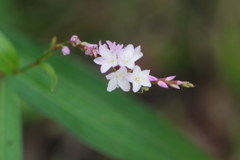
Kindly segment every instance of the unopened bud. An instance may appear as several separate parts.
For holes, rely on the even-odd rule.
[[[168,88],[168,85],[164,82],[162,81],[158,81],[157,83],[160,87],[164,88]]]
[[[73,35],[70,39],[71,42],[74,47],[75,47],[81,43],[80,39],[77,37],[79,36]]]
[[[195,86],[194,85],[190,83],[185,81],[186,82],[183,82],[181,86],[188,88],[194,88]]]
[[[142,90],[147,91],[149,91],[149,87],[142,87]]]
[[[154,82],[158,80],[159,79],[153,76],[149,75],[148,77],[149,81]]]
[[[170,84],[170,86],[176,89],[180,89],[180,87],[179,86],[174,84]]]
[[[170,76],[165,78],[166,81],[170,81],[174,79],[176,76]]]
[[[70,50],[67,46],[63,46],[61,52],[62,50],[63,55],[67,55],[70,54]]]

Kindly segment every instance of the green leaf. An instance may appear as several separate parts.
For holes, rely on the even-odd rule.
[[[56,73],[55,72],[54,68],[52,66],[45,62],[46,63],[41,63],[40,66],[41,67],[45,70],[51,79],[50,91],[51,89],[52,93],[54,89],[55,88],[58,81],[58,78]]]
[[[139,100],[134,99],[130,94],[119,91],[115,91],[110,93],[106,92],[107,82],[103,75],[98,72],[91,70],[91,67],[85,64],[84,61],[76,61],[72,58],[60,56],[53,56],[50,60],[51,65],[57,70],[59,79],[58,85],[53,93],[48,90],[48,77],[43,75],[43,71],[39,68],[35,68],[28,71],[23,74],[17,76],[13,82],[16,89],[24,101],[30,104],[39,111],[55,120],[63,126],[70,132],[91,147],[105,154],[119,159],[140,160],[154,160],[158,159],[169,160],[207,160],[211,158],[195,146],[162,118],[153,111],[148,108],[144,103]],[[12,40],[25,61],[32,60],[34,55],[41,52],[42,49],[22,37],[20,41],[16,39],[16,34],[13,35]],[[24,44],[28,44],[26,47]]]
[[[5,74],[9,74],[13,72],[17,69],[18,65],[18,61],[19,61],[17,54],[16,54],[14,49],[12,45],[4,35],[0,32],[0,72],[4,72]]]
[[[0,82],[0,135],[1,133],[0,140],[0,160],[20,160],[21,158],[21,144],[20,119],[20,111],[19,106],[16,99],[14,91],[12,89],[8,79],[1,79]]]

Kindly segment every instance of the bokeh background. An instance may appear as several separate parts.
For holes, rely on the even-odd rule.
[[[93,43],[109,40],[124,44],[132,44],[136,46],[140,45],[145,56],[136,63],[143,69],[151,69],[151,74],[160,77],[176,75],[177,79],[190,81],[197,86],[193,89],[164,89],[154,85],[149,92],[133,95],[149,104],[151,108],[173,124],[194,143],[217,159],[228,160],[240,160],[240,120],[239,116],[240,74],[240,0],[135,0],[131,1],[125,0],[46,0],[0,0],[0,26],[21,31],[39,43],[44,45],[48,44],[53,36],[57,36],[60,42],[67,40],[74,34],[78,35],[81,40]],[[59,160],[63,159],[80,160],[105,160],[112,159],[87,146],[64,130],[53,121],[25,107],[24,116],[24,160]],[[86,60],[97,72],[100,68],[93,63],[91,59],[78,50],[73,50],[75,57]]]

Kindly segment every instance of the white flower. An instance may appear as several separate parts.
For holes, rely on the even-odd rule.
[[[139,46],[134,49],[133,45],[131,44],[128,45],[118,53],[118,64],[123,67],[125,66],[129,68],[129,69],[133,69],[135,65],[135,61],[136,61],[143,56],[143,53],[141,51],[141,47]]]
[[[102,45],[101,44],[99,48],[99,52],[98,54],[102,56],[95,59],[94,60],[95,63],[99,65],[101,65],[101,69],[100,67],[101,73],[105,73],[106,72],[112,67],[116,67],[118,65],[117,61],[117,57],[115,52],[111,52],[107,47],[108,46]]]
[[[142,72],[140,67],[136,65],[133,70],[133,72],[126,77],[128,81],[132,83],[133,85],[133,92],[137,92],[142,87],[140,86],[151,87],[151,83],[148,77],[149,77],[150,70],[143,70]]]
[[[130,90],[130,84],[125,77],[129,74],[127,71],[128,70],[124,67],[122,67],[115,72],[113,72],[107,75],[106,76],[107,79],[110,80],[108,84],[107,91],[109,91],[110,92],[119,87],[124,91],[127,92]]]

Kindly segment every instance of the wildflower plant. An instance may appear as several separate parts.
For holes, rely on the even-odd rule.
[[[116,42],[106,41],[106,43],[99,42],[99,44],[93,44],[86,42],[81,41],[75,34],[69,40],[63,43],[56,43],[56,37],[53,38],[51,42],[48,50],[34,62],[20,69],[15,68],[12,72],[15,74],[21,73],[35,66],[40,66],[47,71],[52,81],[51,88],[52,92],[57,82],[57,76],[53,68],[47,63],[44,61],[52,55],[53,51],[60,49],[63,55],[69,55],[70,53],[69,45],[76,47],[85,52],[85,55],[91,56],[95,59],[93,60],[97,65],[101,65],[100,72],[104,74],[111,69],[114,71],[106,75],[106,79],[109,80],[107,90],[109,93],[117,88],[121,88],[125,92],[131,91],[131,85],[133,93],[143,93],[144,91],[148,91],[152,84],[155,84],[163,88],[171,87],[176,89],[180,89],[180,86],[188,88],[194,87],[195,86],[187,81],[174,80],[176,76],[171,76],[163,78],[158,78],[150,74],[150,70],[142,70],[139,66],[135,64],[137,60],[143,57],[143,53],[141,51],[141,46],[134,47],[131,43],[126,46],[122,44],[117,44]]]
[[[70,54],[70,46],[79,48],[87,55],[93,57],[93,62],[100,66],[100,72],[105,75],[108,82],[106,89],[109,93],[118,88],[126,92],[142,93],[149,90],[154,84],[163,88],[168,88],[170,87],[178,89],[182,87],[190,88],[195,86],[186,81],[175,80],[175,76],[170,76],[163,78],[158,78],[150,74],[150,69],[144,69],[137,64],[137,60],[143,57],[140,46],[135,47],[131,43],[125,46],[116,42],[106,41],[105,43],[93,44],[81,41],[78,37],[74,35],[68,40],[62,43],[57,43],[56,38],[53,38],[48,49],[38,58],[35,61],[31,62],[35,55],[30,53],[34,53],[40,50],[33,44],[29,41],[22,43],[17,39],[14,41],[15,36],[12,37],[14,43],[16,43],[20,54],[17,55],[11,44],[0,31],[0,40],[2,40],[0,47],[0,134],[0,159],[9,160],[20,160],[22,156],[21,127],[21,120],[20,106],[24,103],[28,104],[45,115],[55,120],[73,134],[95,149],[114,157],[121,159],[158,159],[163,156],[166,160],[177,159],[181,156],[181,159],[193,159],[206,160],[206,156],[199,151],[191,144],[183,138],[155,114],[146,107],[138,100],[131,99],[127,96],[115,93],[107,94],[100,80],[95,79],[91,79],[90,71],[82,70],[81,65],[67,61],[64,56],[52,58],[52,65],[59,69],[58,74],[62,79],[63,85],[59,85],[54,93],[49,92],[48,83],[48,79],[42,75],[41,67],[47,72],[51,79],[51,92],[55,88],[58,78],[52,66],[45,61],[57,50],[61,50],[62,54],[66,56]],[[24,63],[29,65],[23,67],[19,67],[19,59],[18,55],[22,55],[24,59],[28,59]],[[74,73],[82,72],[83,76],[76,76],[68,72],[70,70]],[[88,87],[97,82],[98,87]],[[64,70],[66,63],[68,66],[68,71]],[[27,44],[26,47],[21,48],[23,44]],[[187,147],[184,150],[183,145]],[[191,155],[187,154],[191,151]]]
[[[180,86],[188,88],[194,87],[194,85],[186,81],[174,80],[175,76],[171,76],[163,78],[158,78],[154,76],[150,75],[150,70],[142,70],[139,66],[134,63],[142,57],[143,57],[143,53],[141,51],[141,46],[134,48],[133,44],[128,44],[125,48],[123,44],[118,44],[115,42],[107,41],[103,45],[101,41],[97,44],[91,44],[86,42],[82,42],[75,34],[65,44],[70,44],[74,47],[78,47],[80,49],[86,53],[84,54],[95,57],[93,61],[98,65],[101,65],[100,70],[101,73],[105,73],[111,69],[115,72],[106,75],[106,79],[109,80],[107,88],[107,91],[111,92],[117,88],[121,88],[122,90],[126,92],[130,91],[132,83],[132,91],[136,93],[136,92],[141,93],[144,91],[148,91],[152,84],[156,84],[163,88],[168,88],[169,86],[176,89],[180,89]],[[70,53],[70,49],[66,46],[62,44],[61,46],[63,55],[67,55]]]

